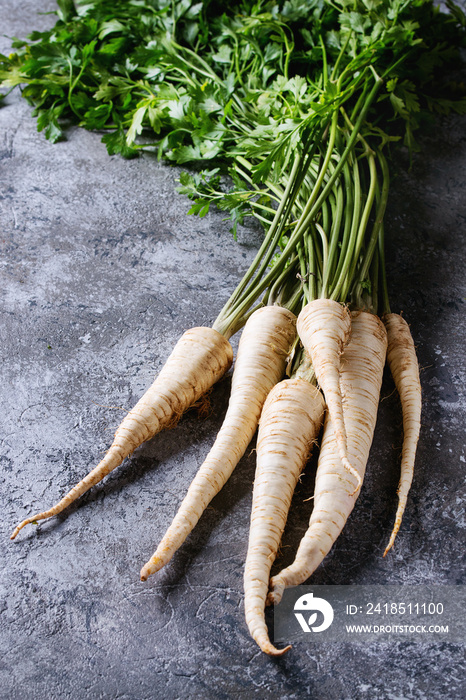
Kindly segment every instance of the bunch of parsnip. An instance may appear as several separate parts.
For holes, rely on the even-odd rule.
[[[34,105],[39,125],[53,141],[62,137],[63,120],[70,118],[86,128],[103,130],[109,152],[132,157],[142,148],[157,148],[159,156],[180,164],[207,161],[205,169],[180,174],[180,190],[194,201],[191,213],[204,216],[212,203],[230,212],[234,232],[245,216],[254,216],[265,226],[264,240],[252,264],[211,328],[192,328],[181,337],[158,377],[117,429],[113,443],[103,460],[53,508],[27,518],[15,528],[12,538],[28,523],[55,516],[124,461],[136,448],[182,415],[230,368],[234,357],[228,338],[243,328],[234,369],[229,407],[218,437],[188,490],[178,512],[152,557],[141,569],[142,581],[168,563],[235,468],[259,426],[250,538],[245,569],[245,611],[250,633],[267,654],[281,654],[269,640],[264,614],[265,604],[279,602],[285,587],[305,582],[324,558],[344,526],[361,489],[375,425],[384,364],[387,358],[402,402],[404,434],[398,509],[388,552],[400,527],[412,478],[420,426],[421,398],[418,365],[409,327],[400,315],[391,313],[386,285],[383,224],[389,191],[388,150],[398,141],[415,150],[414,133],[432,111],[465,110],[466,106],[437,76],[456,59],[464,39],[465,15],[451,2],[449,15],[443,14],[428,0],[313,0],[309,2],[242,2],[238,7],[158,0],[76,3],[60,0],[58,24],[49,32],[31,35],[29,42],[14,42],[18,53],[0,59],[0,78],[4,87],[23,86],[23,95]],[[270,580],[270,570],[276,555],[297,481],[324,422],[310,524],[292,564]]]

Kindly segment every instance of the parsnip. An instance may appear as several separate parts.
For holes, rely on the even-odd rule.
[[[112,445],[99,464],[55,505],[47,511],[38,513],[24,520],[16,527],[11,536],[12,540],[24,526],[35,521],[46,519],[58,514],[79,497],[100,481],[114,469],[140,445],[171,424],[178,418],[214,384],[232,365],[233,353],[230,343],[223,335],[208,327],[196,327],[185,332],[176,345],[161,371],[151,386],[124,419],[116,431]]]
[[[356,481],[355,491],[361,486],[360,476],[351,464],[348,455],[346,429],[343,415],[340,382],[340,356],[349,339],[351,331],[351,322],[349,313],[346,307],[339,303],[330,299],[320,298],[307,304],[298,316],[297,331],[306,351],[310,356],[318,383],[322,389],[334,427],[335,437],[341,459],[346,469],[352,474]]]
[[[244,575],[245,603],[245,614],[250,633],[262,650],[269,655],[280,655],[286,652],[290,647],[279,650],[270,642],[264,612],[271,567],[275,559],[286,521],[292,497],[299,476],[308,458],[321,426],[324,410],[323,396],[314,386],[304,379],[297,377],[278,383],[268,396],[260,419],[257,448],[257,464],[253,495],[249,542]]]
[[[390,313],[383,316],[388,338],[388,345],[387,358],[394,381],[400,397],[403,417],[403,439],[402,454],[398,492],[398,505],[393,529],[390,539],[383,556],[387,554],[393,545],[400,527],[413,477],[416,451],[421,425],[421,388],[418,363],[413,339],[408,324],[401,315]]]

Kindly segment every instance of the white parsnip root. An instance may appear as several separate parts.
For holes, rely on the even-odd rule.
[[[296,377],[277,384],[266,399],[260,420],[257,447],[257,465],[254,485],[249,543],[244,576],[246,622],[253,638],[265,653],[276,656],[284,654],[290,647],[279,650],[270,641],[265,620],[265,605],[269,582],[270,570],[276,556],[286,521],[292,497],[297,481],[319,432],[323,417],[324,405],[322,394],[312,385],[304,379]]]
[[[347,437],[342,406],[342,399],[340,385],[340,361],[341,355],[350,338],[351,328],[351,321],[348,309],[338,302],[328,299],[321,298],[313,301],[306,305],[298,316],[297,329],[305,350],[310,356],[317,380],[324,394],[329,413],[333,422],[335,437],[341,460],[346,469],[352,474],[356,481],[355,492],[361,485],[360,476],[348,458]]]
[[[209,327],[195,327],[185,332],[176,345],[161,371],[151,386],[124,419],[116,431],[112,445],[101,462],[82,480],[54,506],[48,510],[31,516],[19,524],[10,536],[12,540],[24,526],[35,521],[46,519],[58,514],[79,497],[100,481],[114,469],[139,446],[165,428],[169,427],[216,382],[220,379],[232,364],[233,352],[230,343],[223,335]]]
[[[383,316],[388,338],[387,360],[401,401],[403,420],[403,439],[402,454],[398,492],[398,505],[394,525],[389,542],[383,556],[387,554],[393,545],[400,527],[413,477],[415,459],[421,424],[421,388],[418,363],[413,339],[408,324],[401,315],[390,313]]]
[[[176,515],[154,554],[141,570],[141,580],[160,570],[171,558],[195,526],[208,504],[224,485],[245,452],[256,430],[263,404],[270,390],[283,376],[288,355],[296,335],[296,316],[286,309],[278,306],[266,306],[255,311],[247,322],[241,336],[232,381],[230,401],[224,421],[211,450],[194,478]]]
[[[351,340],[341,356],[341,386],[343,411],[347,434],[348,455],[362,482],[374,433],[387,345],[386,333],[383,323],[375,316],[366,312],[354,312],[352,316],[352,327]],[[303,583],[308,579],[330,550],[344,526],[357,498],[352,481],[342,463],[336,440],[335,425],[331,415],[327,414],[316,476],[314,505],[308,529],[300,543],[294,562],[271,579],[268,602],[277,604],[281,599],[285,588]]]

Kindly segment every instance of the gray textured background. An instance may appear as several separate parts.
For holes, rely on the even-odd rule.
[[[170,565],[143,585],[137,574],[167,527],[191,479],[213,441],[228,399],[228,377],[212,393],[213,414],[204,421],[190,412],[174,430],[161,434],[59,517],[23,531],[13,543],[7,538],[13,526],[27,515],[51,505],[98,462],[123,414],[142,394],[185,328],[212,322],[251,259],[258,239],[254,228],[242,228],[239,244],[233,241],[219,212],[200,220],[185,216],[190,204],[175,192],[176,170],[145,156],[134,162],[108,156],[99,136],[72,128],[65,142],[51,146],[37,130],[29,108],[15,91],[0,110],[1,348],[1,462],[0,697],[10,700],[230,698],[318,698],[324,700],[465,697],[463,648],[452,644],[403,641],[328,646],[301,643],[279,661],[263,656],[249,636],[243,619],[242,580],[255,457],[248,454]],[[312,580],[321,584],[464,583],[464,344],[464,234],[466,222],[466,140],[463,118],[450,118],[424,141],[424,152],[408,175],[399,160],[388,209],[388,266],[393,310],[405,312],[418,347],[424,395],[423,425],[415,479],[403,525],[393,552],[381,558],[394,518],[401,438],[399,405],[389,376],[385,378],[376,433],[363,492],[342,536]],[[25,36],[29,29],[49,26],[53,18],[35,12],[54,9],[53,0],[2,1],[0,9],[0,52],[9,52],[10,36]],[[285,534],[280,564],[287,563],[305,527],[312,470],[297,491],[291,522]]]

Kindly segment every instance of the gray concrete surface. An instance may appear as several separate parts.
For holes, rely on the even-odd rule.
[[[10,700],[138,700],[188,698],[318,698],[322,700],[464,698],[464,647],[447,642],[387,641],[363,645],[340,643],[328,647],[300,642],[280,661],[263,656],[249,637],[243,618],[242,580],[255,457],[249,453],[169,566],[144,584],[138,580],[139,569],[156,545],[218,429],[228,398],[228,377],[212,391],[213,412],[205,421],[190,412],[173,431],[159,435],[60,517],[23,531],[13,543],[7,538],[16,521],[55,502],[98,461],[123,413],[143,392],[186,327],[211,323],[253,255],[258,233],[246,227],[235,244],[219,212],[200,220],[185,216],[190,204],[174,192],[176,171],[146,156],[130,162],[108,156],[97,135],[71,129],[66,142],[51,146],[37,131],[30,109],[15,92],[0,110],[1,340],[1,452],[0,697]],[[327,584],[371,584],[464,583],[464,299],[466,203],[466,140],[463,118],[449,118],[443,128],[424,140],[425,151],[408,174],[400,161],[390,200],[387,227],[389,272],[393,309],[405,312],[418,346],[424,394],[423,425],[415,478],[404,522],[393,553],[381,558],[395,512],[401,423],[398,402],[390,377],[385,378],[377,428],[364,489],[344,532],[312,581]],[[8,51],[10,35],[24,36],[30,27],[46,26],[52,18],[34,12],[54,8],[53,0],[3,1],[0,10],[0,51]],[[312,475],[300,485],[283,543],[281,563],[288,562],[305,525]]]

